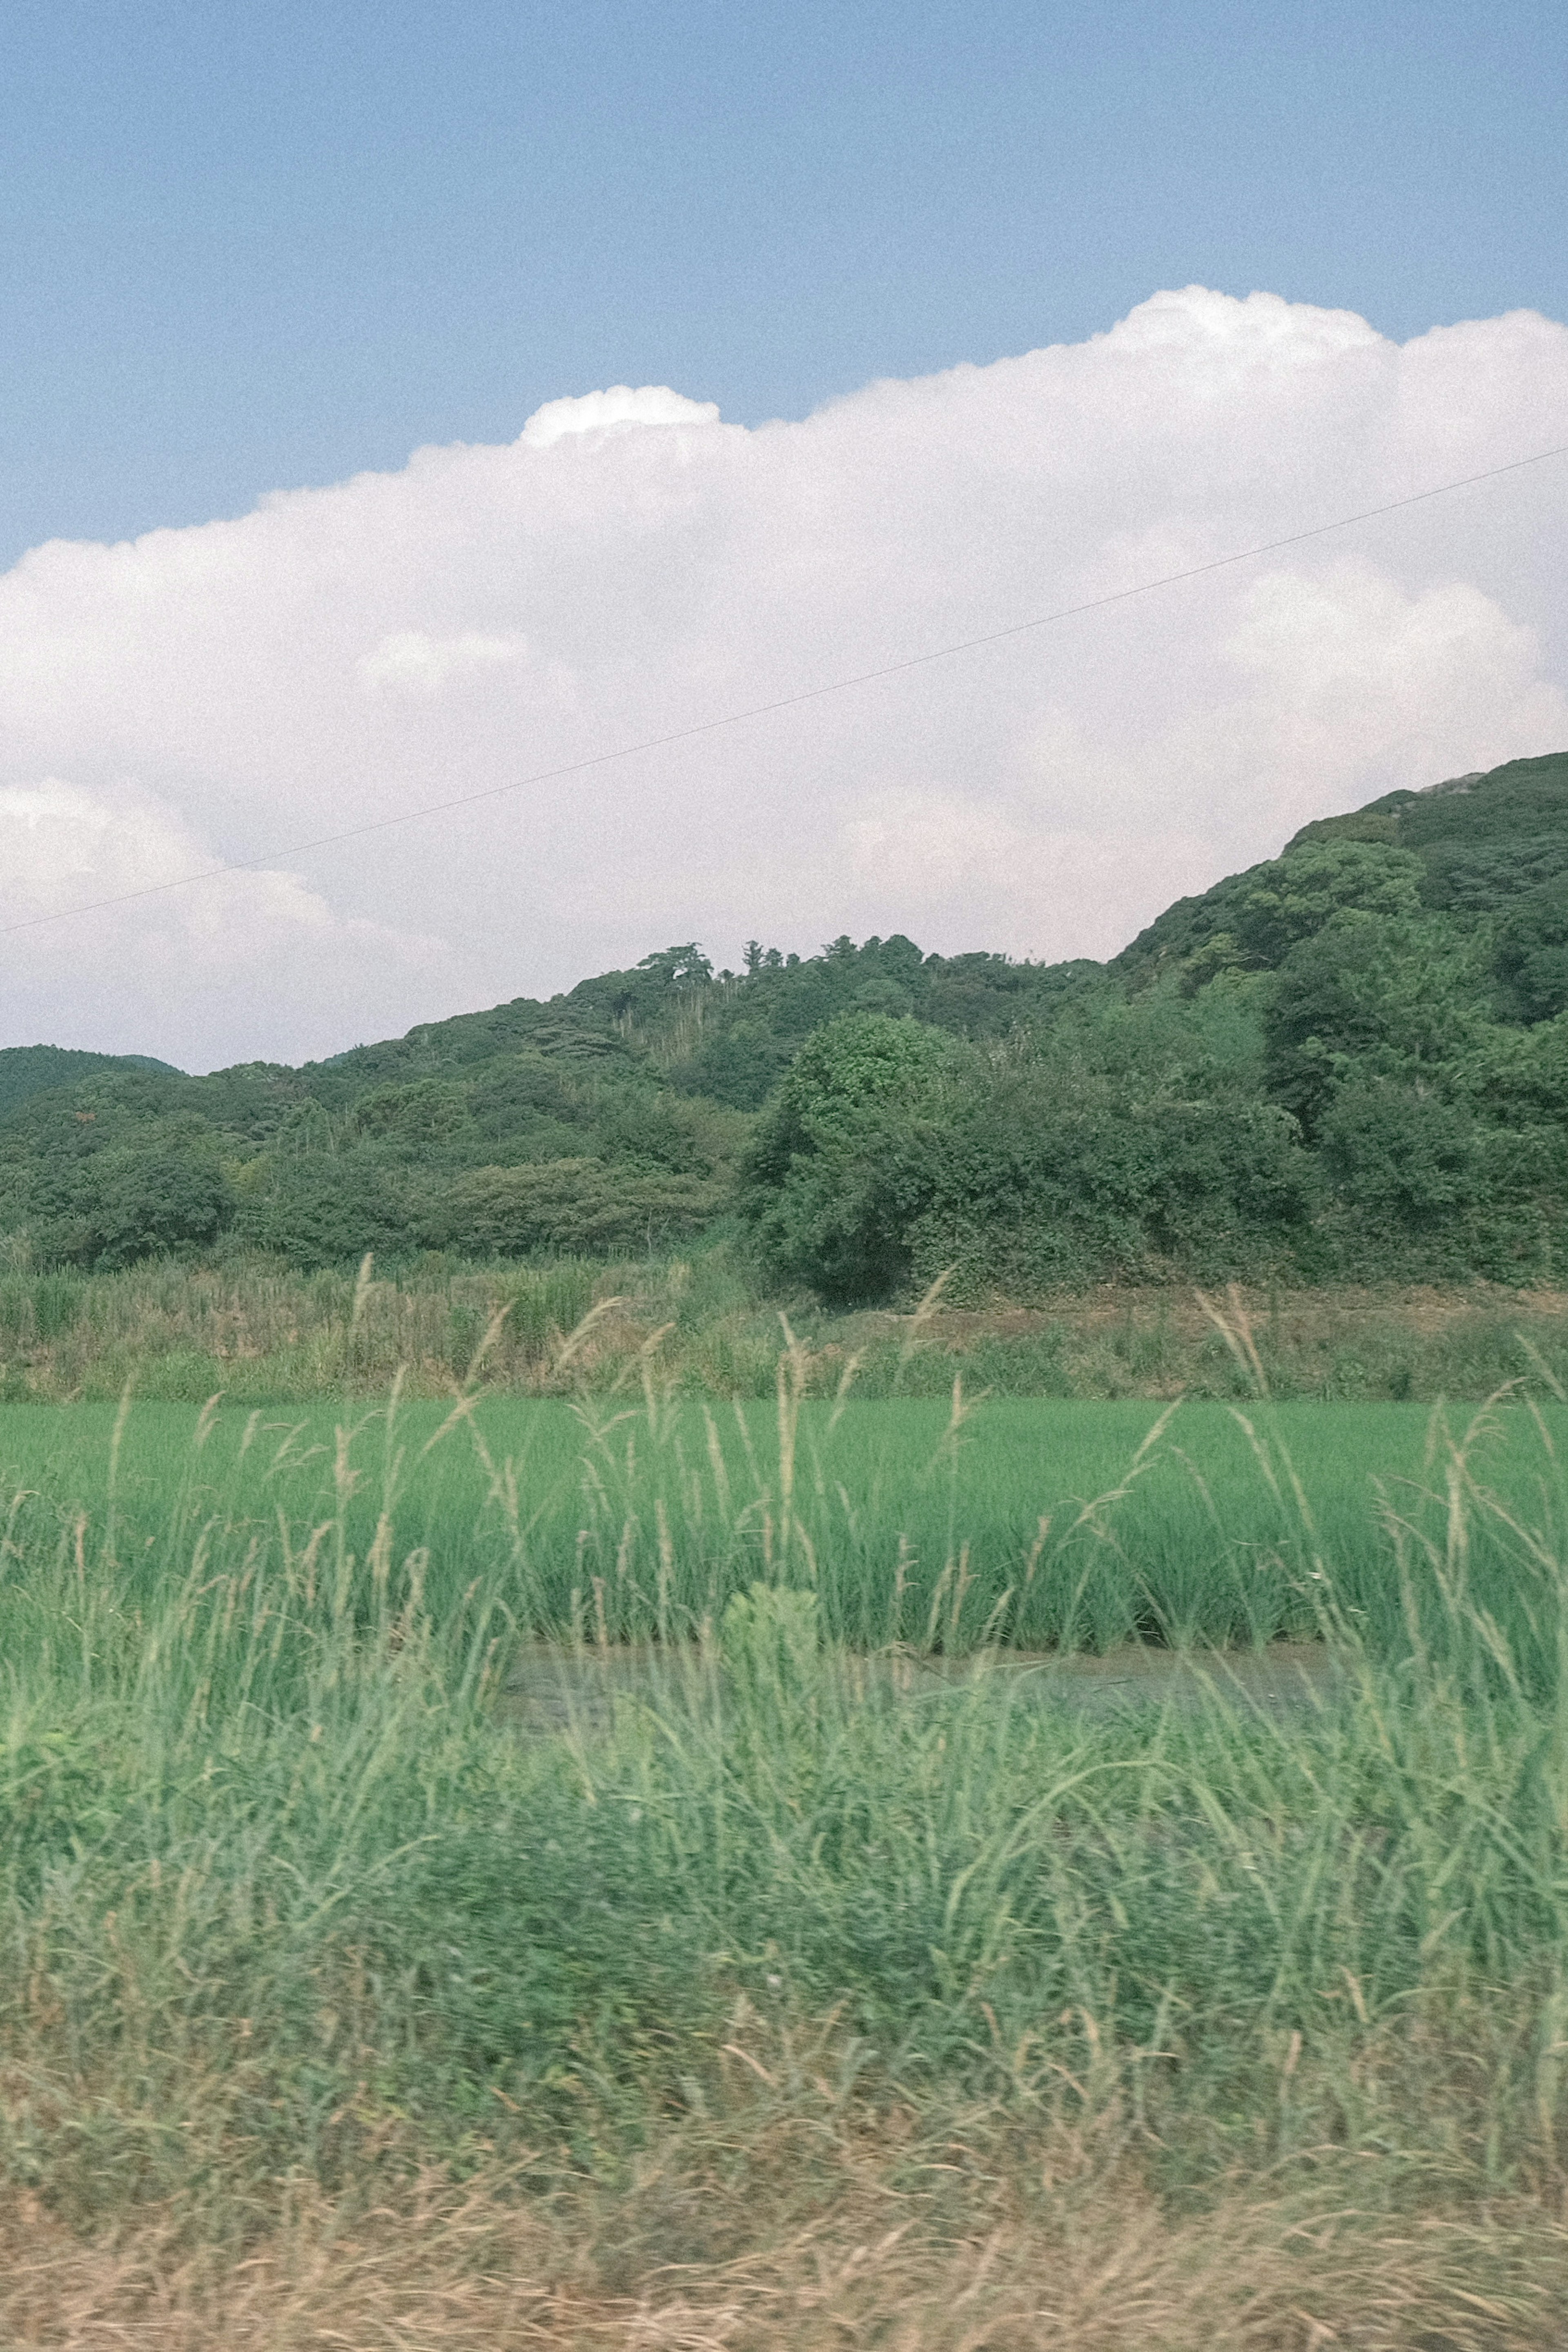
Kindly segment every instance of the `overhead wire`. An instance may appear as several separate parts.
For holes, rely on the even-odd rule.
[[[480,804],[533,786],[555,782],[908,673],[939,661],[1003,643],[1357,526],[1568,455],[1566,443],[1275,539],[983,633],[829,681],[433,803],[393,813],[269,851],[254,858],[224,861],[204,869],[0,926],[0,936],[9,936],[242,874],[274,870],[297,859],[399,827]]]

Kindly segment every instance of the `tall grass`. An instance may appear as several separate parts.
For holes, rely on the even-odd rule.
[[[875,1654],[845,1643],[811,1517],[798,1376],[785,1361],[763,1482],[773,1515],[756,1574],[713,1610],[676,1608],[681,1557],[707,1538],[667,1499],[651,1558],[667,1568],[665,1641],[618,1652],[585,1562],[559,1662],[558,1730],[522,1726],[509,1686],[539,1658],[527,1643],[527,1471],[490,1459],[496,1508],[517,1533],[459,1585],[397,1532],[414,1449],[384,1413],[371,1514],[346,1430],[319,1516],[214,1513],[203,1472],[215,1419],[199,1427],[161,1541],[124,1507],[133,1418],[94,1510],[13,1506],[0,1559],[5,1668],[0,1756],[0,2162],[37,2222],[0,2291],[13,2336],[41,2310],[27,2264],[100,2303],[99,2340],[234,2341],[351,2341],[392,2340],[373,2250],[402,2283],[404,2342],[819,2343],[1270,2345],[1551,2344],[1568,2319],[1563,2236],[1568,1992],[1568,1577],[1554,1424],[1539,1413],[1532,1479],[1503,1494],[1483,1475],[1485,1428],[1433,1437],[1425,1493],[1388,1503],[1386,1612],[1345,1585],[1265,1406],[1240,1434],[1291,1534],[1302,1608],[1336,1664],[1277,1707],[1218,1651],[1128,1700],[1085,1703],[988,1653],[962,1674],[921,1669],[942,1619]],[[1483,1554],[1528,1578],[1511,1614],[1476,1585]],[[439,1444],[473,1444],[478,1408],[462,1398]],[[641,1442],[674,1445],[651,1385]]]
[[[507,1310],[486,1361],[491,1383],[518,1393],[573,1394],[585,1383],[601,1391],[633,1373],[643,1349],[655,1346],[663,1375],[687,1393],[765,1400],[774,1391],[779,1302],[762,1293],[727,1244],[683,1259],[470,1265],[434,1255],[404,1265],[301,1275],[277,1261],[243,1258],[207,1267],[164,1262],[91,1276],[69,1270],[0,1272],[0,1401],[115,1400],[132,1377],[141,1396],[199,1403],[216,1389],[247,1403],[382,1394],[400,1371],[410,1396],[440,1397],[463,1375],[498,1308]],[[807,1393],[831,1399],[852,1359],[860,1396],[946,1396],[957,1372],[972,1392],[1091,1399],[1245,1396],[1250,1383],[1184,1290],[1109,1289],[1047,1300],[1027,1310],[1001,1301],[965,1313],[825,1315],[809,1300],[785,1302],[803,1351]],[[1335,1400],[1480,1400],[1528,1369],[1527,1340],[1560,1380],[1568,1377],[1568,1300],[1562,1293],[1511,1294],[1482,1285],[1461,1290],[1258,1292],[1250,1301],[1259,1348],[1275,1396]],[[561,1339],[598,1304],[591,1346],[560,1364]]]

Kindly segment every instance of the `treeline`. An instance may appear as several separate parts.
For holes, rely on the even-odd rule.
[[[160,1254],[216,1258],[260,1251],[301,1268],[342,1266],[371,1249],[382,1264],[433,1251],[472,1260],[552,1254],[643,1256],[695,1240],[731,1213],[754,1117],[805,1040],[846,1009],[942,1020],[965,1034],[999,1035],[1054,1000],[1062,974],[996,956],[927,957],[909,940],[843,940],[808,959],[755,948],[747,972],[716,974],[694,945],[661,950],[631,971],[600,975],[547,1003],[524,999],[298,1069],[256,1063],[194,1078],[156,1066],[33,1048],[1,1055],[0,1093],[0,1231],[26,1263],[112,1270]]]
[[[252,1064],[201,1078],[109,1058],[0,1054],[0,1226],[14,1263],[110,1269],[149,1256],[267,1254],[302,1269],[418,1257],[643,1256],[729,1231],[765,1278],[839,1302],[891,1296],[954,1267],[956,1296],[1012,1295],[1108,1276],[1547,1280],[1568,1265],[1568,753],[1511,765],[1306,827],[1281,856],[1172,908],[1111,964],[1035,965],[989,954],[927,956],[909,939],[839,940],[808,959],[750,943],[741,972],[716,972],[691,942],[541,1003],[524,999],[298,1070]]]
[[[746,1212],[777,1272],[843,1298],[919,1284],[955,1267],[957,1294],[1027,1296],[1054,1284],[1129,1272],[1305,1278],[1546,1279],[1568,1265],[1568,755],[1523,762],[1305,827],[1282,855],[1171,908],[1109,967],[1065,971],[1048,1017],[1024,1020],[1001,1040],[961,1040],[914,1024],[852,1013],[826,1025],[800,1054],[762,1119],[749,1160]]]

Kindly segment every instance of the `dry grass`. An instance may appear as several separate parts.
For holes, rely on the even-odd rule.
[[[1553,1363],[1561,1361],[1568,1337],[1568,1291],[1543,1286],[1519,1291],[1479,1281],[1460,1286],[1231,1286],[1258,1341],[1274,1393],[1291,1396],[1480,1397],[1525,1369],[1521,1332]],[[998,1302],[969,1308],[939,1307],[924,1319],[922,1344],[932,1360],[981,1359],[988,1377],[1008,1386],[1009,1371],[1033,1363],[1042,1390],[1085,1398],[1245,1393],[1192,1287],[1118,1283],[1066,1289],[1026,1307]],[[890,1348],[908,1331],[910,1318],[870,1311],[847,1319],[829,1340],[829,1357]],[[831,1387],[835,1367],[826,1362],[816,1385]]]
[[[298,1273],[265,1259],[208,1268],[154,1263],[108,1275],[0,1275],[0,1402],[116,1399],[131,1378],[139,1394],[201,1402],[217,1389],[247,1402],[384,1391],[396,1374],[410,1395],[444,1397],[504,1307],[485,1356],[486,1382],[517,1393],[565,1394],[628,1379],[650,1345],[681,1387],[728,1396],[772,1394],[779,1339],[777,1310],[721,1249],[694,1260],[468,1265],[435,1259],[398,1274]],[[956,1370],[1008,1392],[1098,1397],[1239,1394],[1231,1361],[1186,1286],[1113,1284],[1064,1291],[1020,1307],[998,1299],[975,1307],[832,1316],[793,1303],[808,1392],[832,1395],[852,1355],[861,1391],[945,1391]],[[1520,1333],[1561,1370],[1568,1367],[1568,1290],[1476,1285],[1248,1288],[1242,1296],[1277,1396],[1480,1398],[1527,1369]],[[597,1303],[592,1331],[562,1360],[562,1337]]]
[[[1479,1280],[1463,1286],[1388,1285],[1374,1287],[1346,1284],[1307,1288],[1233,1285],[1254,1328],[1267,1338],[1271,1324],[1298,1344],[1322,1344],[1391,1318],[1420,1337],[1437,1336],[1475,1317],[1500,1315],[1543,1318],[1554,1325],[1568,1322],[1568,1290],[1542,1286],[1518,1291]],[[933,1337],[958,1339],[992,1333],[1023,1332],[1059,1318],[1082,1335],[1130,1325],[1142,1330],[1161,1327],[1185,1340],[1206,1339],[1211,1328],[1197,1290],[1187,1285],[1104,1284],[1061,1291],[1032,1306],[965,1309],[938,1307],[929,1319]]]
[[[653,2165],[622,2194],[551,2202],[428,2179],[368,2213],[303,2200],[277,2232],[240,2258],[192,2252],[174,2223],[145,2219],[120,2237],[90,2246],[75,2242],[26,2197],[0,2219],[0,2337],[18,2352],[505,2352],[541,2347],[624,2347],[638,2352],[786,2352],[878,2345],[892,2352],[1543,2352],[1568,2340],[1568,2230],[1529,2201],[1433,2205],[1416,2221],[1358,2209],[1345,2171],[1326,2179],[1312,2201],[1239,2188],[1198,2215],[1172,2220],[1124,2168],[1042,2186],[1059,2146],[1006,2181],[959,2166],[935,2192],[913,2193],[873,2163],[846,2158],[817,2211],[735,2258],[692,2257],[691,2242],[757,2234],[739,2207],[768,2197],[749,2165],[725,2183],[712,2171]]]

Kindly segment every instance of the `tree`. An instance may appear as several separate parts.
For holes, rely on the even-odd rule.
[[[1550,1020],[1568,1008],[1568,876],[1563,876],[1527,894],[1500,925],[1495,958],[1496,968],[1504,986],[1509,1009],[1528,1024]]]
[[[1480,1139],[1469,1110],[1394,1077],[1360,1070],[1339,1091],[1321,1121],[1320,1145],[1322,1168],[1357,1249],[1371,1258],[1364,1271],[1380,1271],[1389,1254],[1417,1244],[1425,1254],[1435,1246],[1449,1265],[1465,1258],[1467,1212],[1477,1205],[1480,1185]]]
[[[1411,852],[1392,846],[1351,840],[1311,842],[1252,870],[1231,924],[1236,945],[1244,960],[1256,966],[1275,969],[1300,942],[1318,935],[1336,915],[1354,910],[1391,919],[1419,915],[1422,861]]]
[[[354,1124],[361,1134],[379,1137],[414,1151],[450,1142],[472,1123],[466,1086],[425,1078],[407,1085],[392,1084],[373,1088],[355,1099],[352,1113]]]
[[[690,1237],[712,1219],[725,1202],[721,1186],[690,1175],[628,1173],[584,1158],[471,1170],[455,1177],[429,1200],[420,1234],[426,1244],[473,1256],[517,1256],[544,1251],[596,1255],[636,1255]]]
[[[1488,1024],[1483,979],[1469,944],[1438,919],[1394,919],[1356,910],[1341,913],[1293,949],[1281,968],[1265,1018],[1265,1079],[1269,1093],[1299,1118],[1310,1140],[1339,1086],[1359,1068],[1428,1089],[1462,1061]]]
[[[1150,1087],[1135,1069],[1109,1075],[1041,1061],[994,1071],[958,1109],[891,1155],[883,1183],[908,1206],[913,1276],[920,1283],[955,1267],[955,1297],[1026,1296],[1057,1283],[1184,1271],[1207,1280],[1233,1276],[1278,1258],[1301,1237],[1316,1201],[1313,1170],[1290,1117],[1232,1088],[1193,1097]]]
[[[303,1154],[276,1160],[266,1187],[241,1199],[235,1221],[235,1234],[249,1245],[284,1257],[293,1264],[309,1269],[352,1265],[369,1250],[382,1257],[409,1248],[408,1171],[373,1147],[361,1144],[338,1154]]]
[[[898,1169],[910,1129],[936,1115],[975,1067],[971,1051],[946,1034],[912,1021],[873,1012],[838,1015],[810,1037],[790,1067],[758,1130],[746,1166],[743,1208],[766,1257],[777,1271],[838,1300],[881,1295],[897,1285],[909,1269],[908,1202],[888,1180]]]
[[[705,983],[712,978],[712,962],[702,952],[697,943],[691,942],[653,952],[641,960],[635,969],[638,973],[645,974],[661,988],[689,986]]]
[[[107,1154],[95,1171],[97,1197],[86,1213],[85,1255],[100,1268],[121,1267],[144,1258],[208,1248],[216,1240],[233,1205],[229,1187],[220,1169],[204,1155],[163,1153],[139,1155]]]

